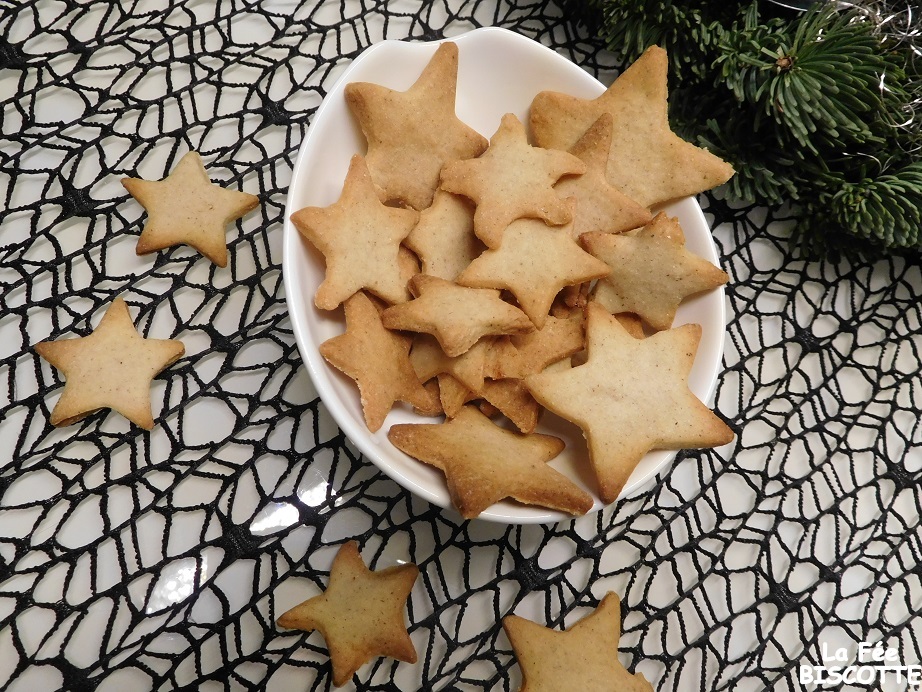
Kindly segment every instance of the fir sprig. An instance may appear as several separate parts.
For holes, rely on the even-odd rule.
[[[917,151],[922,144],[922,84],[915,56],[918,47],[905,39],[894,40],[860,5],[843,11],[837,2],[819,2],[803,14],[787,13],[757,0],[736,3],[719,0],[591,0],[599,36],[627,63],[637,58],[649,44],[665,46],[670,54],[670,118],[679,134],[711,149],[734,164],[737,173],[726,189],[734,199],[771,205],[790,204],[799,218],[796,240],[806,249],[828,255],[850,252],[872,253],[922,249],[922,169]]]

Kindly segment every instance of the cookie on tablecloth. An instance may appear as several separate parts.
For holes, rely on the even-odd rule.
[[[226,225],[259,206],[259,198],[249,193],[226,189],[211,183],[198,152],[191,151],[184,155],[165,179],[158,181],[151,181],[135,178],[125,178],[120,181],[126,189],[147,211],[148,216],[138,241],[136,251],[138,256],[180,244],[189,245],[220,267],[226,267],[228,259],[226,236]]]
[[[323,593],[305,601],[282,614],[277,621],[279,627],[307,631],[320,630],[329,650],[333,672],[333,684],[338,687],[345,685],[362,665],[374,657],[386,656],[414,664],[417,659],[415,648],[406,630],[404,607],[419,573],[417,565],[410,563],[375,571],[367,569],[353,540],[342,545],[334,559],[327,588]]]
[[[98,410],[108,408],[115,410],[140,427],[150,430],[154,427],[150,399],[150,388],[153,378],[181,357],[186,352],[181,341],[169,339],[150,339],[142,337],[135,328],[124,300],[118,297],[109,307],[98,325],[90,336],[41,342],[35,345],[35,351],[65,375],[64,391],[52,411],[50,421],[54,425],[69,425]]]
[[[560,692],[565,690],[603,692],[653,692],[652,686],[641,673],[632,674],[619,662],[618,653],[621,625],[620,601],[615,593],[609,592],[594,611],[564,631],[553,630],[516,615],[507,615],[502,622],[522,672],[523,681],[519,692]]]

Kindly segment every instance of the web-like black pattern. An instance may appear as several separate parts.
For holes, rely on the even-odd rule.
[[[384,38],[428,40],[487,25],[505,26],[551,46],[608,82],[614,75],[611,58],[551,2],[329,2],[0,0],[0,394],[0,689],[328,689],[330,670],[322,637],[276,629],[279,613],[324,587],[332,555],[342,542],[355,537],[373,567],[411,558],[423,571],[409,605],[410,630],[421,659],[415,666],[381,659],[358,672],[360,689],[517,689],[521,678],[499,620],[511,611],[556,627],[575,623],[610,589],[623,598],[622,660],[664,690],[799,689],[798,665],[820,662],[821,650],[883,639],[909,665],[922,659],[922,538],[920,534],[922,274],[918,260],[836,265],[798,260],[788,250],[785,219],[703,196],[728,273],[729,337],[716,407],[738,432],[736,443],[718,451],[686,453],[646,491],[598,515],[555,526],[505,527],[482,522],[466,523],[411,496],[360,458],[321,407],[296,350],[283,298],[280,247],[285,194],[297,148],[316,108],[342,69],[366,46]],[[143,334],[183,339],[187,355],[154,382],[155,430],[145,434],[112,413],[57,430],[47,423],[62,380],[31,348],[42,339],[87,334],[115,296],[124,295]],[[187,248],[139,258],[133,252],[144,213],[118,183],[123,175],[161,179],[188,148],[200,150],[213,181],[260,195],[263,206],[229,231],[230,265],[219,270]]]

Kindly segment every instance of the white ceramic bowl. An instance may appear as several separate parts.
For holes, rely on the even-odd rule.
[[[402,453],[391,445],[385,435],[393,423],[433,421],[416,415],[407,407],[394,407],[380,431],[371,434],[365,425],[355,383],[322,360],[317,345],[345,330],[341,309],[330,313],[316,308],[312,300],[324,274],[323,257],[302,238],[289,220],[292,213],[306,206],[326,206],[338,200],[352,154],[365,152],[365,141],[343,98],[343,87],[350,81],[368,81],[401,91],[410,87],[434,53],[437,43],[411,43],[387,40],[374,45],[361,54],[341,76],[317,111],[298,153],[286,203],[283,268],[287,303],[298,347],[319,395],[338,425],[368,459],[401,485],[440,507],[452,507],[443,473]],[[460,47],[456,111],[459,118],[489,138],[499,126],[501,116],[510,111],[526,123],[530,102],[540,90],[555,90],[586,98],[598,96],[606,88],[578,66],[538,43],[502,28],[482,28],[450,39]],[[704,333],[690,378],[690,389],[706,403],[712,400],[722,356],[725,325],[723,290],[719,289],[684,302],[675,323],[700,323]],[[594,510],[600,509],[583,437],[576,427],[546,412],[538,429],[564,438],[567,449],[550,463],[596,497]],[[717,264],[718,258],[709,227],[695,199],[687,198],[664,208],[680,220],[689,250]],[[482,519],[512,523],[550,523],[569,518],[563,513],[507,501],[496,504],[480,515]],[[675,452],[655,451],[645,456],[633,473],[621,496],[629,496],[675,458]]]

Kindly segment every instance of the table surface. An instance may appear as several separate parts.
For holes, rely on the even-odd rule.
[[[700,196],[730,282],[726,291],[727,340],[715,407],[738,433],[734,443],[716,450],[685,452],[641,491],[598,514],[555,525],[508,526],[462,519],[413,496],[361,458],[321,405],[297,350],[285,304],[281,252],[285,198],[294,160],[314,112],[341,72],[364,48],[385,38],[418,41],[455,36],[478,26],[501,26],[542,42],[609,84],[620,67],[602,45],[551,2],[443,1],[331,2],[9,1],[0,1],[0,427],[0,689],[330,689],[330,667],[322,636],[281,630],[274,621],[286,609],[325,588],[332,556],[344,541],[356,539],[366,562],[377,568],[411,559],[422,571],[408,605],[409,631],[420,657],[415,665],[377,658],[352,680],[358,689],[517,690],[522,677],[499,621],[512,612],[556,628],[574,624],[612,590],[623,598],[620,660],[662,690],[800,689],[799,670],[838,650],[855,663],[861,642],[884,642],[905,666],[921,662],[922,544],[919,531],[922,460],[922,272],[916,259],[829,263],[802,259],[787,240],[792,223],[782,213],[727,203],[718,192]],[[182,339],[186,355],[153,382],[155,429],[145,433],[115,414],[98,413],[70,427],[54,428],[48,421],[63,380],[32,348],[42,339],[86,335],[115,296],[124,297],[142,334]],[[133,252],[145,213],[120,185],[122,176],[161,179],[190,148],[201,152],[212,181],[259,195],[261,207],[228,229],[229,265],[222,270],[183,246],[140,258]]]

